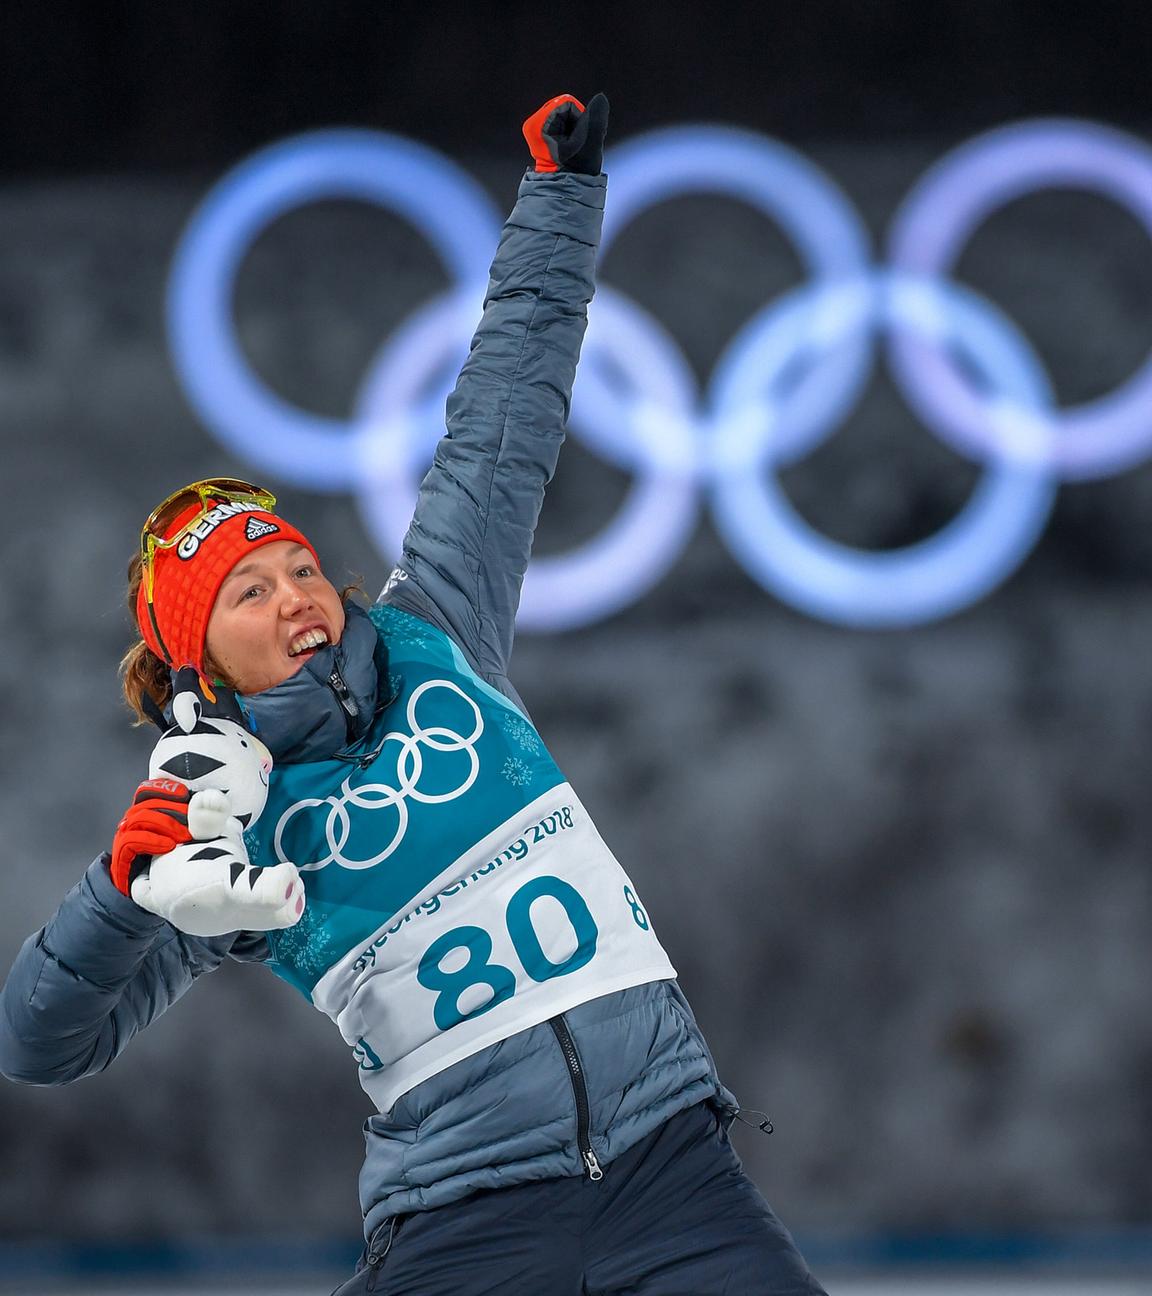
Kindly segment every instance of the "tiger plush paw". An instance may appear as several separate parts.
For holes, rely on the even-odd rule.
[[[191,793],[187,809],[188,829],[196,841],[205,842],[221,836],[242,837],[242,826],[232,813],[232,801],[229,792],[213,788],[208,788]]]
[[[240,930],[267,931],[291,927],[300,919],[305,907],[304,888],[296,866],[287,862],[264,868],[249,864],[242,844],[227,836],[208,841],[192,841],[156,857],[131,883],[131,896],[137,905],[161,917],[188,935],[211,938]]]

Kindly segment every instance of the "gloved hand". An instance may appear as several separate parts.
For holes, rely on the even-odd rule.
[[[111,855],[111,876],[115,886],[125,895],[130,895],[132,878],[151,856],[164,854],[178,846],[196,839],[205,840],[221,834],[230,815],[230,805],[228,795],[219,790],[207,790],[193,794],[184,784],[174,779],[160,777],[147,780],[139,785],[132,804],[121,820],[114,837]]]
[[[192,842],[155,856],[131,883],[131,898],[142,908],[161,917],[188,935],[211,938],[240,930],[266,931],[290,927],[299,921],[305,907],[305,891],[297,869],[291,862],[268,867],[250,866],[242,842],[226,836],[207,842]]]
[[[604,93],[598,93],[589,101],[587,108],[571,95],[564,94],[549,100],[523,123],[523,132],[534,159],[536,172],[555,172],[560,170],[590,175],[601,174],[604,140],[608,122],[609,104]]]

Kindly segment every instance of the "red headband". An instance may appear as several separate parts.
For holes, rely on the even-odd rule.
[[[303,534],[277,516],[249,505],[222,502],[195,524],[175,547],[157,549],[152,558],[152,605],[150,613],[147,595],[148,573],[144,572],[137,598],[137,619],[142,637],[151,651],[175,668],[191,665],[204,676],[203,658],[208,623],[219,589],[234,566],[259,546],[278,541],[292,541],[308,549],[316,560],[315,549]],[[176,536],[203,509],[195,502],[175,519],[164,538]]]

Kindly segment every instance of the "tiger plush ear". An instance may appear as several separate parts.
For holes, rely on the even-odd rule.
[[[171,708],[174,721],[185,734],[192,734],[203,712],[203,705],[199,677],[193,668],[183,668],[177,674],[174,683],[174,690]]]
[[[193,667],[184,667],[175,674],[171,707],[173,719],[185,734],[191,734],[202,718],[231,720],[245,730],[251,728],[234,691],[220,684],[214,685],[214,694],[208,694],[204,682]]]

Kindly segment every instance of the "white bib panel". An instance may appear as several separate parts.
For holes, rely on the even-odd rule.
[[[334,1020],[359,1061],[361,1083],[381,1113],[386,1113],[403,1093],[464,1058],[584,1002],[618,990],[676,976],[631,883],[567,783],[560,784],[523,809],[446,870],[406,910],[332,967],[314,987],[313,1002]]]

